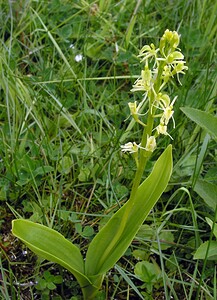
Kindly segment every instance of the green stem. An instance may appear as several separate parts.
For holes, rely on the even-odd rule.
[[[105,275],[97,275],[93,277],[95,278],[90,278],[92,285],[89,285],[82,287],[83,299],[86,300],[95,300],[97,295],[98,294],[101,287],[104,276]]]
[[[134,198],[137,190],[140,184],[142,176],[148,160],[150,156],[150,153],[143,149],[141,149],[140,154],[140,156],[138,166],[133,183],[130,199],[129,201],[133,201]],[[151,106],[149,106],[149,110],[147,122],[147,126],[144,128],[142,137],[141,146],[141,147],[145,148],[146,146],[147,140],[147,136],[150,136],[153,128],[154,119],[152,115],[151,108]]]
[[[151,90],[148,95],[149,101],[149,109],[147,121],[147,126],[144,128],[142,137],[141,146],[143,148],[147,147],[146,146],[147,140],[147,136],[151,136],[152,134],[153,127],[154,123],[154,116],[156,108],[153,106],[155,99],[155,93],[158,94],[162,83],[162,79],[161,78],[165,63],[164,61],[159,62],[158,73],[154,86],[154,90],[155,91]],[[140,153],[140,157],[137,170],[135,176],[132,189],[131,191],[130,200],[128,200],[133,202],[134,198],[137,190],[140,184],[142,177],[144,171],[147,163],[151,155],[151,153],[146,151],[147,150],[141,149]]]
[[[145,167],[152,153],[140,148],[140,155],[138,165],[133,184],[129,201],[130,203],[125,210],[124,214],[119,227],[111,243],[106,250],[103,257],[106,257],[111,250],[117,245],[128,221],[129,215],[134,204],[134,200],[136,195],[136,193],[140,184]],[[161,77],[163,70],[164,62],[160,62],[159,67],[158,74],[154,86],[154,91],[150,90],[148,95],[149,101],[149,108],[147,120],[147,126],[145,126],[143,131],[141,145],[145,149],[147,141],[147,136],[151,136],[154,124],[154,116],[156,108],[154,107],[155,96],[159,91],[162,82]]]

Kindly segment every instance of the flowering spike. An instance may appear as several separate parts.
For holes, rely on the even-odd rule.
[[[121,146],[123,152],[128,152],[133,153],[134,158],[136,159],[137,167],[140,168],[138,159],[139,157],[138,152],[139,148],[143,149],[149,152],[153,152],[156,147],[156,139],[160,134],[167,135],[172,139],[167,130],[170,119],[172,119],[174,128],[175,128],[175,122],[173,117],[174,113],[173,106],[177,98],[176,96],[172,102],[168,94],[163,91],[168,82],[176,75],[180,84],[179,74],[184,74],[189,67],[185,66],[184,56],[178,47],[180,39],[179,34],[175,31],[171,31],[167,29],[160,40],[159,48],[156,48],[154,44],[147,45],[143,46],[139,53],[138,57],[141,59],[141,63],[144,63],[144,67],[139,78],[135,81],[131,90],[132,92],[141,91],[145,92],[145,98],[137,105],[137,101],[128,103],[131,115],[136,122],[144,127],[144,130],[141,144],[137,145],[135,142],[131,143],[131,142]],[[143,123],[140,116],[144,116],[147,115],[138,113],[146,106],[142,104],[146,101],[148,102],[147,119],[147,125]],[[160,123],[158,120],[158,125],[153,129],[156,118],[160,118]],[[148,135],[155,130],[153,137]],[[141,145],[146,145],[145,148],[141,147]],[[143,154],[140,157],[142,162]]]

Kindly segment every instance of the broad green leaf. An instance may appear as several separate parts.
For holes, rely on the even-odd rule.
[[[137,249],[135,250],[134,250],[132,254],[135,259],[138,260],[144,260],[148,259],[150,255],[150,251],[149,250],[147,251],[142,250],[138,249]]]
[[[165,230],[161,231],[159,235],[160,245],[161,250],[165,250],[171,247],[172,247],[174,240],[174,236],[172,232],[170,231],[163,231]],[[152,247],[156,249],[160,248],[159,247],[157,242],[153,242],[152,243]],[[156,237],[155,236],[155,241],[156,241]]]
[[[33,173],[34,176],[42,175],[46,175],[45,174],[53,171],[54,169],[53,167],[49,166],[41,166],[37,168],[36,168]]]
[[[57,168],[60,173],[63,174],[69,174],[69,173],[71,170],[73,164],[72,160],[69,156],[65,156],[59,161],[58,166]]]
[[[180,109],[185,113],[186,116],[196,123],[205,130],[216,138],[217,138],[217,117],[215,117],[212,115],[206,112],[196,109],[189,107],[184,107]]]
[[[172,170],[172,147],[170,144],[164,152],[156,162],[152,171],[148,178],[140,185],[133,201],[133,203],[129,201],[120,209],[116,212],[108,222],[95,237],[90,244],[87,253],[85,265],[86,274],[88,277],[98,274],[103,274],[113,267],[114,265],[125,252],[135,236],[140,227],[159,198],[167,186]],[[126,214],[127,210],[130,213]]]
[[[137,276],[138,276],[140,280],[147,283],[156,282],[157,280],[161,275],[161,271],[159,267],[156,263],[151,263],[147,261],[141,261],[136,264],[135,267],[134,271]]]
[[[212,260],[217,260],[217,241],[210,241],[212,242],[206,241],[205,243],[201,244],[199,248],[197,250],[194,255],[194,259],[205,259],[207,251],[208,251],[207,259]]]
[[[205,202],[207,205],[215,211],[217,203],[217,187],[216,185],[206,181],[202,180],[198,180],[195,185],[194,190]]]
[[[38,255],[45,259],[52,261],[61,265],[70,271],[76,278],[81,286],[84,286],[90,284],[90,282],[84,274],[84,261],[80,252],[79,248],[74,245],[58,232],[52,229],[42,225],[27,220],[19,219],[12,221],[12,233],[26,244],[28,248]]]

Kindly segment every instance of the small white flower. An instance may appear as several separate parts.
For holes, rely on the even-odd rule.
[[[125,152],[134,153],[138,152],[138,149],[141,148],[139,143],[139,145],[138,146],[135,142],[131,143],[133,142],[129,142],[124,145],[121,145],[121,151]]]
[[[75,59],[76,62],[78,62],[82,61],[83,57],[83,55],[81,54],[77,54],[74,59]]]

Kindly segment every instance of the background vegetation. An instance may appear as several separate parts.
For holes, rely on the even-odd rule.
[[[217,2],[209,0],[145,1],[124,0],[120,1],[106,0],[93,1],[61,0],[39,1],[30,0],[8,1],[1,0],[0,31],[1,36],[0,63],[0,224],[1,237],[0,276],[0,291],[2,299],[80,299],[80,291],[76,282],[68,272],[59,266],[41,260],[34,255],[21,243],[11,235],[11,220],[18,217],[28,218],[58,230],[70,240],[77,243],[84,253],[89,242],[108,218],[128,197],[135,168],[133,158],[120,152],[120,144],[136,139],[139,127],[134,126],[131,131],[127,131],[130,120],[125,121],[129,115],[127,102],[136,100],[137,96],[129,91],[140,72],[139,60],[136,56],[143,45],[153,43],[157,44],[165,29],[176,30],[181,34],[181,49],[185,56],[189,70],[181,80],[182,86],[171,85],[170,94],[178,97],[175,107],[176,128],[170,131],[173,141],[174,168],[171,180],[166,192],[153,210],[125,255],[105,278],[101,299],[217,299],[216,266],[216,254],[211,260],[207,254],[203,260],[193,259],[194,253],[202,242],[215,240],[215,228],[207,223],[207,217],[215,223],[217,219],[215,190],[217,179],[216,152],[216,140],[185,116],[179,107],[193,107],[216,115],[217,74],[216,70]],[[166,136],[160,142],[152,158],[153,163],[163,148],[172,141]],[[213,189],[212,197],[207,193],[201,193],[200,185],[201,179]],[[152,168],[151,162],[146,173]]]

